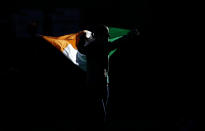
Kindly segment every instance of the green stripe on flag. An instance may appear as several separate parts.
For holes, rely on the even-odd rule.
[[[110,39],[114,38],[125,35],[131,30],[119,28],[112,27],[109,27],[109,29]]]
[[[127,29],[126,29],[111,27],[109,27],[109,33],[110,35],[109,42],[112,42],[120,38],[124,35],[125,35],[129,32],[131,31]],[[110,52],[108,56],[108,58],[111,58],[109,57],[115,53],[117,49],[115,49],[111,51]]]

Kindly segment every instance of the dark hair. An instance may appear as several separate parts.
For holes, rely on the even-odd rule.
[[[87,29],[90,30],[92,33],[93,31],[93,35],[96,39],[96,37],[109,37],[109,32],[107,28],[108,28],[106,25],[102,24],[98,24],[96,25],[91,26]]]

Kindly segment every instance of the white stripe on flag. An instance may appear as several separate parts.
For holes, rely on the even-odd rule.
[[[86,71],[86,66],[87,60],[85,55],[81,54],[78,50],[74,49],[72,45],[70,44],[64,49],[63,53],[67,58],[71,60],[74,64],[78,66],[84,71]]]

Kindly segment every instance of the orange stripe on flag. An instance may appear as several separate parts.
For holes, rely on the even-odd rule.
[[[71,44],[73,48],[77,50],[76,44],[77,44],[81,35],[85,33],[86,32],[82,31],[81,32],[70,34],[62,36],[57,37],[47,36],[42,36],[42,38],[44,38],[46,40],[58,49],[63,52],[66,47],[70,44]]]

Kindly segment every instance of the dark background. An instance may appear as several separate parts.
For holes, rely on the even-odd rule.
[[[201,97],[198,90],[199,80],[197,67],[198,59],[193,55],[197,51],[187,42],[192,42],[192,39],[187,39],[187,31],[182,20],[187,15],[183,12],[179,12],[168,3],[164,4],[161,9],[157,3],[151,2],[147,0],[139,0],[134,2],[130,1],[56,1],[11,1],[5,2],[0,10],[1,62],[1,115],[1,130],[12,130],[16,129],[37,131],[46,130],[52,131],[59,130],[74,130],[84,122],[79,120],[86,105],[83,100],[86,95],[83,87],[85,74],[68,60],[52,46],[39,38],[35,38],[35,34],[39,34],[55,36],[76,32],[94,24],[104,24],[115,27],[131,29],[138,28],[142,35],[137,39],[124,44],[119,49],[111,58],[110,67],[111,96],[110,119],[109,130],[129,131],[178,130],[183,131],[196,130],[202,127],[201,120],[202,114]]]

